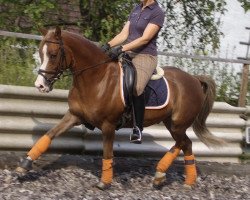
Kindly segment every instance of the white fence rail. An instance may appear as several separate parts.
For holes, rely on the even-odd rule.
[[[39,93],[35,88],[28,87],[0,85],[0,150],[29,150],[37,139],[48,130],[56,124],[66,111],[68,107],[67,102],[68,91],[62,90],[55,90],[48,94]],[[209,116],[207,124],[212,133],[227,140],[230,145],[215,149],[210,149],[199,141],[190,128],[187,132],[193,142],[193,150],[198,160],[214,160],[222,162],[225,161],[238,162],[238,158],[243,152],[242,145],[245,127],[250,125],[250,121],[246,121],[239,116],[243,114],[250,114],[250,108],[234,107],[222,102],[216,102],[214,106],[213,111]],[[115,155],[119,154],[128,155],[140,155],[159,156],[163,154],[175,143],[169,133],[163,125],[160,124],[145,128],[143,140],[143,144],[139,145],[129,143],[129,139],[130,129],[122,129],[117,132],[114,145]],[[50,151],[59,151],[83,153],[94,153],[102,151],[102,138],[99,130],[90,131],[83,126],[79,126],[72,129],[63,135],[55,139],[50,147]]]

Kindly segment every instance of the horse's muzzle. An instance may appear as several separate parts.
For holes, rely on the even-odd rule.
[[[43,80],[43,77],[39,77],[38,75],[36,82],[35,81],[35,86],[39,91],[43,93],[47,93],[51,91],[53,88],[52,84],[46,84],[46,81]]]

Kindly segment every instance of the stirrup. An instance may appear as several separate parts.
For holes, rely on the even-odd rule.
[[[133,128],[133,131],[130,135],[130,143],[141,144],[142,142],[142,133],[140,129],[136,126]]]

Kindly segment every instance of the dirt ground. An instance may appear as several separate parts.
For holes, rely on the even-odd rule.
[[[250,200],[250,163],[240,164],[208,162],[197,162],[198,176],[197,185],[193,188],[188,190],[183,187],[184,175],[184,167],[182,161],[176,161],[168,171],[166,176],[167,180],[165,184],[159,191],[152,187],[152,181],[155,171],[155,167],[160,158],[130,157],[116,157],[114,160],[114,179],[111,188],[105,191],[98,190],[95,185],[99,180],[101,169],[101,163],[102,157],[98,156],[86,155],[50,154],[46,154],[33,164],[34,169],[24,176],[17,175],[14,171],[20,160],[26,154],[22,152],[0,152],[0,199],[12,200],[19,199],[41,199],[45,200],[78,199],[91,199],[95,200],[102,199],[122,199],[126,200],[133,199],[191,199],[216,199],[220,200],[243,199]]]

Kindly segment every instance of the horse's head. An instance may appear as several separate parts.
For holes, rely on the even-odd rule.
[[[35,82],[35,87],[39,89],[40,92],[48,92],[52,90],[54,82],[59,79],[65,69],[69,68],[72,60],[71,54],[67,51],[70,51],[66,47],[63,42],[64,42],[62,37],[61,30],[58,26],[55,30],[49,30],[51,31],[43,30],[41,31],[44,37],[40,44],[39,51],[40,58],[42,63],[41,66],[38,71],[38,76]]]

